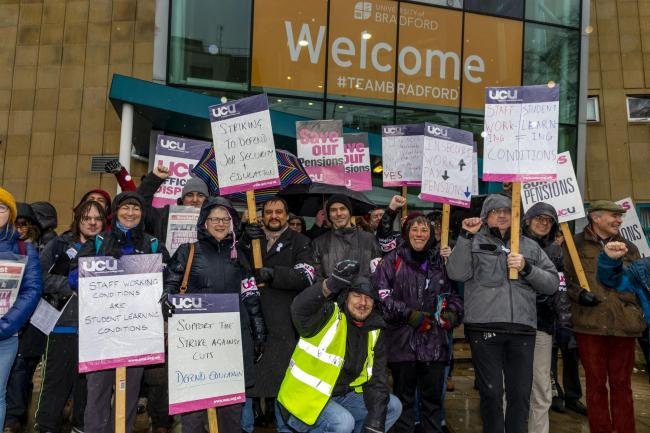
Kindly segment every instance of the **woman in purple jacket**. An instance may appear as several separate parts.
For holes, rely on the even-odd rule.
[[[388,364],[393,376],[393,391],[403,404],[402,414],[392,430],[397,433],[414,432],[416,389],[421,394],[421,428],[424,433],[441,432],[440,413],[442,406],[441,396],[445,381],[444,370],[450,356],[448,330],[459,324],[463,314],[462,300],[452,287],[444,269],[443,260],[433,249],[435,242],[430,221],[420,213],[410,213],[402,228],[402,243],[382,259],[373,277],[380,296],[383,316],[388,325],[385,335],[388,351]]]

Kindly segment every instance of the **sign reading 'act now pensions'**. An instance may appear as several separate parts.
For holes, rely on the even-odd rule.
[[[471,132],[429,123],[425,123],[422,171],[422,182],[420,198],[423,200],[463,207],[470,207],[472,191],[473,173],[473,136]]]
[[[382,148],[383,182],[383,187],[417,186],[421,186],[422,176],[422,154],[424,139],[424,124],[407,124],[403,125],[386,125],[382,126]]]
[[[559,85],[540,85],[536,86],[486,88],[485,97],[483,176],[483,181],[511,182],[552,181],[556,176],[556,165],[558,134],[559,104]]]
[[[220,192],[223,195],[276,186],[280,184],[276,159],[272,128],[267,97],[264,93],[224,104],[209,107],[209,114],[211,123],[216,165]]]

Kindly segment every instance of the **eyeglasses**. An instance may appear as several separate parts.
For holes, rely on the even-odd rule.
[[[497,215],[501,214],[506,215],[510,215],[511,213],[511,209],[509,208],[500,208],[496,209],[493,209],[488,212],[490,216],[491,215]]]
[[[227,224],[231,222],[232,218],[230,217],[225,217],[221,218],[217,217],[209,217],[208,216],[207,221],[212,224],[217,224],[221,223],[222,224]]]
[[[4,205],[5,204],[0,204],[0,213],[5,213],[9,211],[9,210],[8,206]]]
[[[104,218],[100,217],[93,217],[85,216],[81,218],[81,221],[85,223],[98,222],[103,222],[104,220]]]
[[[548,216],[539,215],[539,216],[532,217],[534,218],[532,219],[539,223],[552,224],[553,220],[554,219]]]
[[[289,222],[289,225],[292,226],[302,226],[302,223],[299,221],[295,222]]]

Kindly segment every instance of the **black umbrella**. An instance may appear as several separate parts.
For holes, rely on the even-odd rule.
[[[286,200],[289,206],[289,210],[294,213],[301,216],[315,216],[319,210],[323,209],[325,203],[330,196],[336,194],[341,194],[347,196],[350,200],[353,206],[352,215],[364,215],[377,207],[367,196],[362,193],[357,191],[353,191],[343,186],[330,185],[314,182],[309,185],[296,184],[288,186],[277,194]]]

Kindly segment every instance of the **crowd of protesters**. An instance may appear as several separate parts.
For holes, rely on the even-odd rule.
[[[153,195],[170,175],[164,167],[156,167],[137,186],[117,162],[110,162],[106,170],[115,173],[124,191],[114,197],[102,189],[89,190],[76,205],[69,228],[59,235],[56,211],[48,202],[17,203],[10,191],[0,188],[0,260],[27,261],[16,299],[0,320],[0,418],[7,433],[65,431],[103,433],[114,431],[113,398],[114,370],[78,373],[78,258],[107,255],[127,260],[129,255],[160,253],[164,263],[164,293],[238,293],[239,302],[247,404],[218,407],[219,431],[251,433],[261,422],[283,433],[295,431],[432,433],[447,431],[443,399],[451,386],[454,329],[462,323],[472,352],[484,433],[549,433],[549,410],[571,410],[588,417],[591,433],[635,433],[631,380],[636,339],[647,333],[650,320],[650,258],[640,259],[637,249],[618,234],[625,209],[610,201],[596,201],[588,208],[588,226],[574,238],[590,289],[581,287],[564,243],[555,208],[538,202],[522,216],[518,254],[510,252],[511,200],[506,193],[487,196],[478,215],[463,219],[459,235],[441,247],[441,212],[410,212],[396,225],[396,219],[407,199],[395,195],[387,207],[354,217],[354,207],[347,195],[330,195],[311,227],[278,196],[261,204],[261,223],[249,223],[225,197],[210,197],[205,183],[195,177],[186,182],[177,204],[199,208],[196,242],[181,245],[170,258],[165,246],[169,207],[152,207]],[[143,396],[154,433],[170,432],[174,419],[168,415],[167,365],[127,368],[126,428],[131,433]],[[41,298],[63,311],[53,331],[47,336],[28,322]],[[179,419],[185,433],[204,432],[205,411],[182,414]],[[42,379],[35,406],[35,426],[27,426],[34,372],[42,361]],[[252,243],[260,241],[263,267],[252,266]],[[583,364],[586,381],[586,406],[582,402],[578,362]],[[174,306],[163,297],[160,304],[166,318],[174,314]],[[557,374],[558,351],[563,357],[562,385]],[[519,278],[507,277],[514,268]]]

